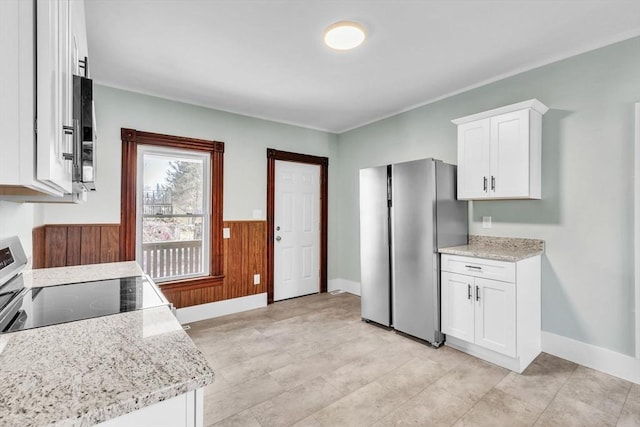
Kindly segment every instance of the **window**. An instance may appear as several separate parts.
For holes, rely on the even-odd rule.
[[[223,275],[222,249],[222,217],[223,163],[224,144],[220,142],[158,134],[122,128],[121,132],[122,142],[122,162],[120,252],[122,261],[137,260],[147,273],[166,290],[186,290],[222,284]]]
[[[211,177],[209,155],[195,151],[170,149],[151,145],[140,145],[138,149],[137,206],[136,235],[136,258],[144,271],[158,283],[172,280],[209,275],[210,209],[210,182],[203,177]]]

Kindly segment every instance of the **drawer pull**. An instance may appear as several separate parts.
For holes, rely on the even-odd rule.
[[[480,300],[480,296],[479,287],[480,286],[476,285],[476,301],[479,301]]]
[[[471,300],[472,297],[471,292],[471,286],[472,285],[468,284],[468,300]]]
[[[482,270],[482,267],[479,266],[465,265],[466,268],[474,269],[478,270]]]

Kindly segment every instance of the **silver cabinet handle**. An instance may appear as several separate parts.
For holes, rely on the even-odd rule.
[[[64,135],[74,135],[75,130],[73,126],[69,126],[63,125],[63,131]],[[69,161],[73,161],[73,153],[69,153],[65,152],[62,155],[63,160]]]
[[[495,183],[496,181],[494,176],[491,176],[491,190],[494,191],[495,191],[495,187],[496,187]]]
[[[471,286],[472,285],[468,284],[468,300],[471,300],[472,297],[471,292]]]
[[[480,299],[480,292],[479,287],[480,286],[476,285],[476,301],[479,301]]]
[[[281,236],[277,236],[275,240],[277,241],[281,241]]]
[[[487,177],[483,177],[483,191],[487,192]]]
[[[478,270],[482,270],[482,267],[479,266],[465,265],[466,268],[474,269]]]

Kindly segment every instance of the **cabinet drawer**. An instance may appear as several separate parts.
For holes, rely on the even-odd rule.
[[[501,281],[515,283],[515,263],[502,261],[491,260],[479,258],[443,254],[441,257],[441,270],[445,271]]]

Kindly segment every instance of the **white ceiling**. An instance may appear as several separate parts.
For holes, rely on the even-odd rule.
[[[250,116],[339,133],[488,82],[611,43],[640,35],[640,0],[264,0],[85,0],[92,77],[99,83]],[[362,46],[350,52],[333,51],[322,44],[322,32],[331,23],[345,19],[361,22],[368,30],[368,38]]]

